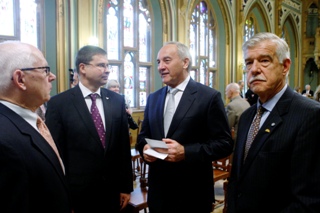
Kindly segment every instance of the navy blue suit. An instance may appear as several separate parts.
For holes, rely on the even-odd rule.
[[[20,116],[7,107],[0,103],[0,195],[0,213],[12,212],[27,213],[71,213],[71,205],[67,185],[60,163],[55,153],[46,140],[40,134],[40,133]]]
[[[212,161],[216,160],[231,154],[233,148],[233,144],[223,103],[219,92],[213,89],[196,82],[191,79],[188,83],[173,117],[167,136],[183,145],[185,149],[185,160],[173,163],[161,160],[157,160],[150,164],[149,178],[148,205],[155,212],[175,213],[184,212],[211,212],[214,199],[214,190],[212,166]],[[149,138],[159,140],[165,138],[163,120],[163,116],[167,87],[163,88],[149,95],[146,106],[142,128],[138,138],[138,148],[141,154],[146,143],[144,138]]]
[[[240,119],[236,145],[232,167],[232,171],[228,189],[228,212],[235,213],[242,213],[286,212],[290,213],[299,212],[320,212],[320,156],[319,152],[320,148],[319,138],[320,128],[320,104],[314,101],[295,93],[288,87],[263,124],[252,144],[245,162],[243,160],[243,151],[245,146],[247,135],[252,121],[256,113],[256,105],[254,105],[242,114]]]
[[[125,102],[123,96],[106,89],[101,88],[101,96],[105,115],[106,137],[106,146],[104,150],[90,113],[79,86],[77,86],[51,98],[48,104],[46,115],[46,122],[55,140],[59,143],[66,168],[66,173],[72,194],[75,209],[75,213],[80,212],[118,212],[120,209],[120,193],[130,193],[133,189],[133,185],[130,146],[128,128],[127,115],[125,109]]]

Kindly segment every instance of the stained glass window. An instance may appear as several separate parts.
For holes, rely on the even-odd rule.
[[[40,27],[41,25],[39,20],[44,20],[40,16],[39,10],[41,10],[41,1],[37,0],[0,0],[0,35],[4,36],[3,40],[13,39],[15,40],[19,40],[23,42],[31,44],[41,49],[40,40]],[[15,28],[19,29],[15,33]]]
[[[244,42],[250,39],[255,33],[255,23],[253,18],[251,17],[250,17],[245,21],[244,32]],[[245,72],[243,72],[244,87],[244,91],[247,91],[248,88],[247,83],[247,79],[246,81],[247,75],[247,73]]]
[[[216,54],[217,50],[216,45],[216,22],[213,13],[208,4],[208,1],[199,1],[196,5],[191,16],[190,29],[190,50],[193,61],[193,65],[190,74],[193,79],[211,87],[214,88],[216,84],[215,81],[216,81],[217,63],[216,65],[217,58]]]
[[[23,42],[31,44],[38,47],[38,31],[37,10],[37,5],[34,0],[22,0],[24,1],[20,1],[20,21],[21,41]]]
[[[126,97],[129,103],[130,107],[139,108],[146,106],[146,98],[150,90],[149,76],[152,64],[151,61],[151,20],[149,12],[148,0],[141,0],[137,1],[133,0],[106,0],[106,4],[105,17],[106,47],[108,55],[109,64],[113,67],[108,79],[117,79],[120,83],[120,90]]]

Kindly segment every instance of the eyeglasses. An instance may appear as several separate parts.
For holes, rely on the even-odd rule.
[[[96,65],[90,63],[86,63],[84,64],[89,65],[97,67],[100,69],[107,69],[108,71],[112,70],[112,66],[108,64],[100,63]]]
[[[50,76],[50,67],[46,66],[45,67],[41,67],[27,68],[22,68],[19,70],[24,71],[30,71],[38,69],[40,69],[44,70],[44,71],[48,77],[49,74]]]

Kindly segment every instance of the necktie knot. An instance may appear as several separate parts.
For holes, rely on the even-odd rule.
[[[96,102],[96,101],[98,94],[94,93],[93,93],[89,95],[92,101],[92,102]]]
[[[171,88],[169,92],[171,94],[174,96],[175,96],[175,94],[180,90],[176,88]]]

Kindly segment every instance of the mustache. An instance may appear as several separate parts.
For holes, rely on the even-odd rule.
[[[253,76],[249,79],[249,83],[253,83],[251,82],[258,80],[262,81],[266,81],[266,79],[262,76]]]

